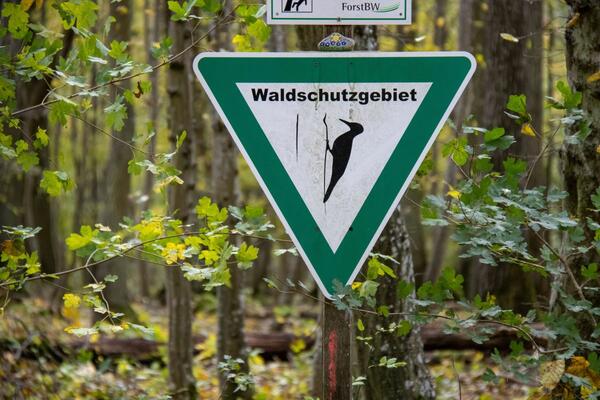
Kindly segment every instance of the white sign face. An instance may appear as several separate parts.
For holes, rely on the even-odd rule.
[[[398,25],[406,25],[411,24],[412,14],[412,0],[267,0],[267,24],[319,25],[371,25],[375,24]]]
[[[377,180],[429,90],[431,82],[409,83],[237,83],[237,86],[303,201],[323,234],[332,252],[336,252]]]

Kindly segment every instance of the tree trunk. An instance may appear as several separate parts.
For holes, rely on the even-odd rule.
[[[567,48],[566,58],[569,81],[573,89],[583,93],[582,106],[591,125],[589,134],[580,144],[569,144],[565,142],[561,155],[565,186],[569,194],[567,205],[570,213],[578,218],[588,241],[592,243],[595,233],[585,221],[589,218],[596,222],[600,222],[597,214],[591,210],[595,209],[590,197],[600,186],[600,86],[598,82],[588,81],[588,77],[600,70],[600,2],[593,0],[568,0],[570,21],[578,15],[576,22],[569,25],[565,32]],[[600,254],[593,250],[569,260],[571,270],[577,271],[584,265],[594,262],[600,262]],[[593,329],[587,317],[583,316],[579,324],[584,338],[589,338]],[[600,293],[588,293],[588,299],[594,304],[600,304]]]
[[[448,225],[435,229],[431,259],[427,266],[422,281],[435,281],[438,277],[443,265],[451,232],[451,227]],[[458,49],[464,51],[473,52],[472,39],[473,9],[473,0],[461,0],[460,5],[459,20]],[[470,114],[473,97],[473,91],[471,86],[468,86],[455,108],[452,115],[452,119],[456,126],[457,135],[461,133],[465,118]],[[454,186],[456,181],[456,175],[457,171],[456,166],[453,162],[447,161],[445,178],[445,182],[450,186]],[[438,46],[443,44],[439,42]]]
[[[131,150],[126,146],[115,140],[110,140],[109,156],[105,166],[103,183],[104,191],[102,222],[116,230],[124,215],[129,217],[132,213],[132,204],[129,197],[131,183],[128,168],[128,162],[132,156]],[[115,283],[108,284],[104,292],[110,305],[111,309],[122,312],[129,316],[133,315],[133,311],[129,303],[130,299],[127,283],[128,271],[134,263],[125,257],[121,257],[105,263],[98,268],[96,275],[98,280],[102,280],[108,274],[118,275],[119,279]],[[111,30],[110,40],[125,41],[130,41],[132,18],[135,8],[132,0],[124,0],[118,3],[110,2],[110,15],[118,16]],[[126,101],[127,117],[120,132],[111,133],[126,142],[131,142],[134,136],[135,124],[134,108]],[[131,88],[131,83],[127,80],[119,86],[124,90]],[[113,101],[120,92],[113,87],[112,92]],[[95,314],[96,318],[103,317]]]
[[[523,1],[509,7],[502,1],[489,2],[485,32],[487,45],[483,48],[486,62],[485,80],[487,87],[485,91],[485,106],[482,111],[481,122],[486,128],[503,127],[515,136],[516,142],[508,151],[495,153],[494,162],[496,170],[502,170],[502,163],[509,155],[523,160],[533,167],[533,161],[540,150],[540,140],[520,133],[520,127],[504,113],[509,96],[524,93],[527,97],[527,103],[532,115],[534,128],[539,131],[543,128],[541,106],[543,100],[541,94],[542,72],[541,41],[536,37],[542,33],[542,2],[533,2]],[[477,286],[483,291],[489,290],[498,294],[498,301],[501,306],[520,312],[527,312],[536,299],[534,275],[515,266],[504,264],[487,272],[484,276],[479,275],[485,282],[478,282]],[[536,165],[530,185],[538,184],[539,171],[543,171],[540,165]],[[516,44],[501,38],[501,33],[508,33],[520,39]],[[539,245],[534,239],[528,241],[534,252]]]
[[[31,227],[38,227],[42,228],[39,234],[28,242],[31,251],[38,251],[42,272],[51,274],[60,271],[64,265],[64,246],[59,240],[59,211],[58,206],[40,186],[43,170],[50,167],[50,146],[39,150],[39,165],[19,177],[20,172],[12,168],[6,168],[8,179],[16,179],[14,188],[16,203],[12,204],[12,211],[17,211],[20,224]],[[49,89],[46,80],[34,80],[24,83],[17,79],[17,108],[21,109],[41,103],[47,97]],[[30,137],[34,135],[38,128],[48,129],[48,120],[47,109],[35,109],[24,114],[21,118],[21,132]],[[60,57],[66,57],[72,46],[74,35],[72,31],[68,31],[64,34],[62,50],[54,59],[50,67],[54,68]],[[60,291],[55,287],[41,290],[51,304],[51,310],[57,310],[60,306]],[[21,45],[20,41],[11,39],[6,45],[11,54],[18,52]],[[64,280],[60,279],[56,284],[64,284]],[[12,170],[16,175],[10,176]],[[17,192],[23,198],[18,198]],[[54,146],[54,142],[49,145]],[[43,20],[38,22],[45,23]]]
[[[244,341],[244,306],[242,294],[242,271],[233,265],[230,269],[230,286],[221,286],[217,288],[218,307],[217,311],[218,325],[217,350],[218,363],[223,361],[226,355],[243,360],[242,368],[239,372],[244,373],[248,372],[248,353]],[[213,127],[212,180],[212,199],[222,207],[235,204],[237,199],[235,185],[237,173],[237,162],[238,154],[233,141],[216,112],[212,115],[214,120]],[[227,379],[226,373],[219,373],[219,382],[222,400],[242,399],[251,399],[253,390],[236,391],[237,385],[231,380]],[[219,30],[215,44],[217,50],[230,50],[231,36],[228,26]],[[232,2],[228,0],[224,5],[222,13],[226,14],[231,10]]]
[[[372,348],[369,352],[365,347],[359,362],[361,367],[362,375],[366,375],[365,398],[369,400],[398,399],[408,400],[419,399],[435,399],[435,390],[425,362],[422,341],[420,337],[420,328],[414,325],[406,336],[377,333],[377,326],[381,323],[380,316],[361,315],[365,330],[361,336],[373,336]],[[394,268],[397,279],[389,277],[382,278],[376,294],[377,304],[390,305],[390,312],[412,313],[416,309],[410,300],[416,295],[412,292],[407,299],[400,299],[397,295],[398,283],[402,281],[414,285],[414,275],[411,252],[408,234],[405,228],[401,213],[398,208],[388,223],[378,243],[375,251],[392,257],[400,263],[389,266]],[[379,360],[383,356],[396,358],[407,363],[404,367],[388,368],[377,367]],[[391,321],[385,320],[386,324]]]
[[[166,290],[169,319],[168,353],[169,363],[169,379],[171,394],[174,399],[195,399],[196,394],[192,369],[192,353],[193,349],[191,324],[193,315],[190,282],[185,279],[181,269],[168,266],[166,276]],[[183,131],[192,132],[191,120],[192,120],[190,92],[191,87],[187,71],[192,65],[186,57],[181,57],[170,63],[168,73],[169,116],[170,138],[173,147]],[[175,160],[176,168],[182,172],[181,177],[184,183],[171,188],[169,195],[169,205],[171,212],[177,212],[177,217],[185,223],[189,222],[194,205],[195,165],[195,158],[193,154],[193,135],[188,135],[180,147]],[[189,45],[189,31],[184,23],[169,21],[169,35],[173,40],[173,52],[178,53]]]
[[[440,50],[444,50],[448,38],[447,19],[447,10],[448,0],[436,0],[435,6],[434,37],[434,43],[436,47]],[[462,2],[461,5],[462,8]]]
[[[435,395],[434,388],[425,363],[422,344],[419,330],[416,326],[406,337],[376,334],[377,319],[371,318],[365,325],[367,331],[363,332],[363,336],[373,336],[375,341],[374,347],[370,352],[363,348],[362,357],[358,362],[361,375],[367,375],[366,386],[364,392],[366,398],[375,400],[382,399],[433,399]],[[396,269],[397,279],[383,279],[378,289],[377,296],[377,304],[384,305],[393,305],[394,312],[410,312],[414,310],[414,306],[407,301],[399,300],[397,294],[397,285],[400,280],[414,284],[414,268],[411,251],[411,244],[399,207],[387,225],[374,251],[394,257],[400,264]],[[355,37],[360,50],[377,50],[376,28],[369,26],[355,28]],[[393,357],[401,359],[407,363],[406,367],[392,368],[369,367],[373,364],[377,364],[382,356]]]
[[[329,300],[325,299],[320,295],[322,309],[319,320],[321,330],[317,334],[317,341],[315,347],[315,356],[313,360],[313,370],[312,391],[313,395],[323,400],[343,400],[350,399],[352,394],[351,357],[351,350],[352,342],[351,337],[352,315],[336,309]],[[321,39],[334,32],[340,33],[346,36],[352,36],[353,26],[298,26],[296,30],[298,41],[298,49],[306,51],[316,50]],[[364,46],[373,41],[366,36],[357,38],[357,46]],[[368,27],[360,27],[359,29],[371,29]]]
[[[153,62],[152,49],[152,43],[157,43],[160,39],[161,35],[164,31],[164,22],[162,6],[163,2],[160,0],[155,0],[152,6],[150,0],[144,0],[144,44],[147,50],[147,61],[150,66]],[[147,105],[149,107],[150,121],[153,127],[155,133],[150,140],[148,147],[149,154],[154,154],[156,149],[156,141],[158,129],[160,108],[159,101],[159,88],[158,84],[160,69],[150,75],[150,79],[152,86],[152,90]],[[148,272],[149,264],[141,260],[138,265],[140,293],[143,298],[147,298],[150,294],[151,275]],[[141,210],[148,210],[151,205],[151,199],[154,180],[152,173],[145,173],[142,191],[142,195],[145,196],[145,200],[141,203]],[[154,12],[154,17],[151,22],[150,10]]]

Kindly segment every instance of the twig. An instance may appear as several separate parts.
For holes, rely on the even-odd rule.
[[[488,323],[503,326],[517,331],[530,341],[537,351],[543,354],[549,354],[565,350],[567,348],[561,348],[549,350],[545,350],[538,344],[533,336],[523,328],[519,326],[496,320],[480,319],[474,319],[473,322],[478,323]],[[439,314],[402,312],[393,312],[386,315],[391,316],[418,317],[427,317],[437,319],[443,319],[459,323],[467,321]],[[278,292],[285,294],[300,294],[307,297],[329,306],[335,306],[331,303],[315,297],[305,292],[296,290],[285,290],[275,287]],[[382,317],[380,313],[370,310],[352,307],[348,308],[353,311]]]
[[[533,175],[533,173],[538,162],[553,142],[553,139],[559,130],[563,123],[559,123],[557,127],[554,131],[553,133],[548,140],[545,147],[544,148],[536,157],[533,163],[532,164],[525,183],[524,188],[525,189],[527,189],[529,185],[530,180]]]
[[[572,270],[569,265],[566,261],[563,256],[558,253],[539,233],[534,230],[532,230],[538,239],[558,258],[565,268],[565,269],[581,300],[588,301],[584,294],[582,289],[577,280]],[[588,313],[595,327],[597,324],[596,320],[592,312],[588,310]]]
[[[231,12],[226,15],[220,20],[203,35],[199,37],[188,46],[178,53],[169,57],[165,60],[153,66],[148,70],[134,73],[123,77],[117,78],[101,84],[96,85],[88,89],[82,90],[65,97],[68,99],[72,99],[79,96],[83,93],[97,90],[104,87],[135,78],[139,76],[146,75],[154,72],[160,68],[175,61],[187,52],[195,47],[199,42],[207,37],[230,17],[235,11],[237,8],[236,6]],[[54,100],[47,101],[12,112],[10,115],[14,117],[60,101],[60,99],[52,99]]]

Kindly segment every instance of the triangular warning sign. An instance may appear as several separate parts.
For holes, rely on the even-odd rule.
[[[324,294],[330,298],[335,281],[350,284],[355,277],[474,71],[476,63],[470,54],[461,52],[410,53],[203,53],[196,57],[193,66],[198,77]]]

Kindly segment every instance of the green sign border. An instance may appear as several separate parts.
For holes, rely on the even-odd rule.
[[[329,298],[333,292],[334,281],[350,284],[360,269],[419,166],[474,72],[475,62],[473,56],[466,52],[394,53],[367,53],[356,52],[331,54],[315,53],[201,53],[194,59],[194,69],[208,95],[300,252],[324,294]],[[236,83],[344,83],[348,82],[396,83],[401,82],[432,82],[429,91],[360,210],[351,227],[334,254],[238,88]]]

